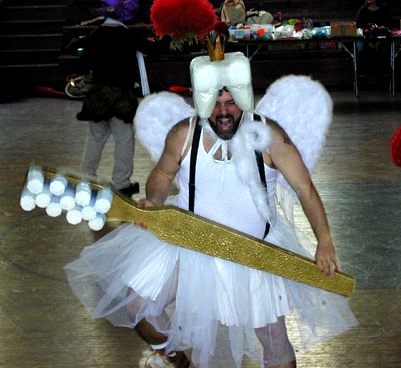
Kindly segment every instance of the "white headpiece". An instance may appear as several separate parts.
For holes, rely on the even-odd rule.
[[[242,111],[251,111],[254,107],[254,98],[252,86],[251,70],[249,60],[242,52],[224,53],[224,60],[216,61],[211,61],[209,56],[202,56],[194,58],[191,62],[190,67],[191,80],[193,91],[194,105],[198,115],[202,118],[209,118],[212,112],[217,100],[219,90],[225,87],[229,90],[235,102]]]

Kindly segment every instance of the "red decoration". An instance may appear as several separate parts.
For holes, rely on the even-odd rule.
[[[192,89],[187,87],[177,85],[173,85],[169,87],[169,91],[176,93],[186,93],[190,94],[192,93]]]
[[[391,152],[390,158],[393,163],[397,166],[401,167],[401,124],[396,130],[393,135],[390,142]]]
[[[187,40],[193,38],[200,40],[204,40],[213,26],[217,18],[213,5],[208,0],[155,0],[152,5],[150,11],[150,17],[155,31],[158,36],[169,35],[174,39],[183,39]]]
[[[213,28],[213,30],[220,34],[227,35],[229,35],[228,26],[226,23],[220,20],[218,20],[214,23]]]
[[[52,88],[52,87],[43,86],[39,86],[35,88],[34,91],[35,92],[41,95],[48,95],[62,97],[66,97],[66,95],[64,92],[58,91]]]

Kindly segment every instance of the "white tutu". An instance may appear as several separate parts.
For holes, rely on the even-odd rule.
[[[358,324],[348,306],[348,298],[261,271],[162,242],[150,232],[131,224],[124,224],[90,246],[84,248],[78,260],[64,266],[70,286],[93,318],[106,318],[115,326],[134,327],[143,317],[168,337],[167,351],[192,349],[192,360],[197,367],[240,367],[243,354],[259,360],[263,366],[263,350],[260,343],[261,333],[269,337],[270,326],[274,326],[282,316],[290,316],[292,336],[296,322],[296,349],[307,347],[348,330]],[[293,226],[280,216],[265,240],[309,257],[299,244]],[[265,366],[281,364],[280,358],[275,359],[273,351],[272,359]],[[260,332],[256,336],[255,328]]]

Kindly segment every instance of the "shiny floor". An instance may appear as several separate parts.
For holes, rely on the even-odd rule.
[[[19,197],[25,173],[31,163],[35,162],[56,168],[60,166],[78,170],[86,133],[86,124],[74,119],[81,102],[58,98],[30,98],[0,105],[0,205],[3,209],[0,218],[0,368],[89,368],[94,367],[135,368],[146,345],[131,330],[114,328],[104,321],[92,321],[66,285],[62,266],[77,257],[83,247],[106,232],[92,233],[85,224],[71,226],[62,218],[50,218],[40,209],[25,213],[19,206]],[[351,299],[351,305],[360,323],[356,329],[310,351],[298,355],[298,367],[307,368],[347,367],[352,368],[392,368],[401,366],[401,169],[390,164],[388,142],[394,130],[401,122],[401,100],[388,97],[385,93],[362,92],[358,102],[351,92],[332,93],[335,104],[335,116],[322,157],[313,173],[313,177],[325,204],[330,220],[334,239],[345,271],[354,275],[357,280],[357,289]],[[139,197],[143,196],[144,183],[152,164],[142,147],[136,146],[134,179],[141,183],[142,189]],[[110,177],[113,147],[110,141],[104,153],[99,174],[106,178]],[[298,222],[306,232],[310,231],[300,213]],[[256,364],[245,359],[243,367],[256,368]]]

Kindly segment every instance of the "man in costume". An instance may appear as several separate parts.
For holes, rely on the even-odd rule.
[[[163,154],[148,178],[146,189],[147,199],[140,203],[145,207],[158,207],[164,204],[170,192],[174,178],[178,175],[180,185],[179,206],[186,209],[194,199],[196,213],[259,238],[265,237],[271,224],[265,222],[263,218],[258,212],[246,187],[236,174],[228,169],[233,154],[230,150],[229,145],[243,119],[247,118],[226,86],[220,87],[215,105],[213,99],[207,102],[202,101],[199,96],[196,102],[204,116],[209,115],[205,111],[212,109],[210,117],[204,118],[199,121],[187,119],[176,125],[168,134]],[[340,265],[336,255],[323,205],[299,153],[283,129],[271,120],[267,122],[271,134],[268,150],[262,152],[263,170],[267,176],[271,177],[270,173],[279,169],[298,195],[318,240],[315,259],[321,270],[328,276],[334,276],[336,270],[340,270]],[[285,330],[284,318],[280,316],[277,322],[269,326],[269,331],[264,327],[256,328],[256,333],[265,349],[264,360],[266,366],[295,367],[295,356]],[[143,320],[136,328],[148,342],[165,340],[147,321]],[[196,182],[194,198],[190,200],[191,192],[187,184],[191,164],[196,161],[200,168],[196,173]],[[192,163],[188,159],[190,151],[194,149],[194,139],[197,139],[196,145],[200,144],[200,151]],[[197,65],[208,61],[199,59],[192,62],[194,83],[201,83],[195,74],[198,70]],[[249,103],[252,91],[246,90],[246,97],[237,95],[243,105]],[[199,130],[200,137],[194,138],[194,130]],[[243,61],[240,55],[236,55],[238,62]],[[262,179],[262,183],[266,186],[266,179]],[[196,97],[197,90],[195,86],[194,93]],[[186,141],[193,142],[185,146]],[[198,125],[191,127],[191,122]],[[248,86],[237,86],[239,88]]]
[[[180,352],[190,349],[192,362],[197,367],[240,367],[244,354],[259,361],[262,367],[296,367],[296,358],[286,330],[286,316],[295,317],[294,334],[299,335],[302,347],[323,341],[347,330],[357,324],[345,297],[271,274],[163,242],[145,229],[126,223],[83,251],[80,258],[65,267],[70,285],[94,318],[106,318],[114,325],[134,328],[157,351],[165,353],[164,360],[167,367],[175,358],[175,366],[186,367],[189,361]],[[148,97],[140,104],[135,121],[138,133],[168,115],[170,108],[182,115],[169,131],[161,154],[147,181],[146,198],[139,203],[144,207],[162,206],[167,200],[174,181],[178,182],[179,192],[173,203],[196,214],[310,258],[303,248],[292,223],[276,211],[277,188],[280,182],[289,184],[285,191],[297,195],[318,240],[315,258],[322,272],[332,278],[340,268],[323,206],[299,150],[292,142],[292,136],[298,141],[297,134],[289,134],[279,123],[265,117],[274,117],[275,96],[267,93],[258,106],[258,115],[254,113],[254,104],[249,60],[242,53],[230,53],[221,61],[210,61],[207,56],[195,58],[191,64],[191,75],[196,115],[185,103],[166,93]],[[322,86],[304,77],[294,79],[305,101],[305,92],[314,100],[319,116],[305,102],[306,110],[291,120],[295,125],[311,112],[313,118],[325,115],[322,102],[331,113],[331,101]],[[149,141],[143,144],[151,149],[156,146],[151,134],[138,135]],[[142,361],[143,367],[152,367],[152,355]],[[285,80],[286,94],[291,91],[290,80]],[[314,142],[319,140],[310,134],[306,133]],[[319,129],[313,126],[313,135]],[[310,88],[308,92],[298,86]],[[282,101],[279,110],[286,105]],[[309,142],[308,149],[315,143]]]

